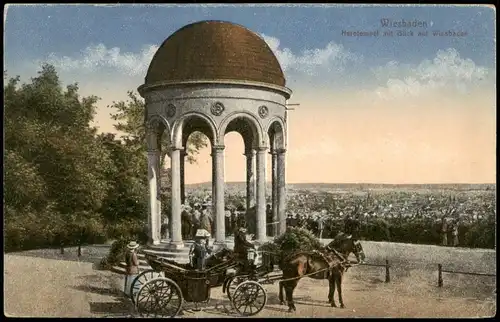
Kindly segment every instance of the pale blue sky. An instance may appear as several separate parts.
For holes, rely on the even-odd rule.
[[[100,6],[84,5],[11,6],[6,11],[5,27],[4,68],[10,76],[19,75],[25,82],[35,75],[43,61],[54,65],[64,83],[79,82],[81,96],[95,95],[102,98],[98,103],[94,123],[102,132],[115,131],[108,106],[113,102],[127,99],[126,93],[142,84],[151,59],[160,44],[174,32],[187,24],[203,20],[222,20],[240,24],[261,35],[275,53],[284,71],[288,87],[294,91],[290,102],[301,104],[289,117],[289,145],[287,178],[288,182],[300,182],[473,183],[495,182],[496,175],[496,13],[491,6],[322,6],[285,5],[275,6],[131,5]],[[228,135],[225,156],[227,181],[245,181],[243,141],[233,133]],[[385,18],[397,21],[419,21],[427,23],[427,28],[392,28],[394,33],[404,29],[414,31],[414,36],[383,36],[381,22]],[[211,181],[210,151],[203,150],[198,164],[187,167],[187,182]],[[379,37],[351,37],[342,35],[342,30],[367,32],[379,30]],[[433,36],[434,31],[449,31],[468,33],[463,36]],[[428,36],[419,36],[417,31],[428,31]]]
[[[340,80],[333,77],[332,81],[337,85],[359,84],[361,79],[367,80],[365,73],[371,68],[393,61],[415,64],[435,56],[437,51],[453,48],[463,57],[469,58],[478,65],[493,68],[495,61],[495,11],[489,7],[385,6],[377,7],[357,6],[210,6],[122,5],[114,6],[70,5],[9,6],[5,26],[5,63],[8,70],[22,69],[20,65],[28,61],[45,59],[51,52],[61,56],[73,56],[92,45],[103,44],[108,48],[118,47],[123,52],[138,53],[146,45],[158,45],[173,32],[187,24],[201,20],[224,20],[241,24],[256,32],[279,39],[281,48],[288,48],[297,55],[307,49],[325,48],[331,42],[343,46],[344,50],[355,54],[357,58],[346,64],[347,76]],[[448,29],[466,31],[467,37],[347,37],[341,35],[342,30],[359,31],[382,30],[380,20],[383,18],[426,21],[431,27],[426,28],[429,32]],[[291,70],[289,77],[291,82],[298,81]],[[319,78],[331,78],[330,73]],[[315,80],[321,75],[313,75]]]

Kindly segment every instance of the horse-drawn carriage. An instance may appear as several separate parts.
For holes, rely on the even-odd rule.
[[[340,304],[344,308],[341,289],[342,273],[351,265],[347,258],[350,253],[363,254],[363,250],[360,244],[349,237],[333,241],[321,250],[315,251],[300,251],[292,254],[283,259],[280,266],[289,267],[282,272],[274,272],[274,264],[268,258],[263,260],[263,265],[258,266],[254,265],[255,251],[248,251],[248,261],[241,261],[236,259],[232,250],[224,248],[207,259],[205,270],[196,270],[189,264],[182,264],[163,258],[151,255],[146,255],[147,260],[152,269],[142,272],[132,283],[130,293],[139,314],[145,317],[174,317],[181,311],[183,302],[199,303],[208,302],[212,288],[222,286],[223,293],[227,294],[233,308],[242,316],[252,316],[258,314],[266,306],[267,296],[266,291],[262,285],[279,282],[279,296],[281,304],[285,304],[282,292],[286,291],[286,301],[289,307],[289,311],[295,311],[293,292],[299,279],[306,277],[317,279],[330,279],[328,300],[334,307],[333,293],[336,286]]]
[[[233,307],[241,316],[252,316],[257,314],[266,306],[267,296],[266,291],[258,281],[246,279],[239,283],[233,288],[225,287],[233,281],[235,276],[248,273],[240,262],[236,261],[232,255],[232,250],[222,249],[207,260],[206,268],[202,270],[195,269],[189,264],[181,264],[174,261],[152,255],[146,255],[146,260],[153,269],[145,271],[138,275],[132,283],[130,294],[138,313],[144,317],[173,317],[179,314],[182,308],[183,302],[200,303],[205,303],[209,301],[212,288],[223,286],[223,293],[227,293]]]

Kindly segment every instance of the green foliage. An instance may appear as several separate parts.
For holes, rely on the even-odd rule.
[[[17,191],[10,195],[8,201],[12,206],[25,204],[26,200],[18,191],[34,192],[36,196],[45,198],[54,202],[58,211],[64,213],[71,211],[98,209],[106,193],[108,183],[102,170],[111,165],[106,151],[95,139],[95,130],[88,125],[95,112],[96,97],[79,98],[77,84],[70,85],[63,89],[53,66],[43,65],[38,77],[32,78],[31,84],[18,85],[19,78],[12,78],[4,88],[5,94],[5,144],[9,152],[9,162],[6,173],[9,177],[6,183],[11,188]],[[20,182],[22,187],[15,188]]]
[[[296,251],[310,251],[318,249],[322,246],[318,238],[313,235],[309,230],[303,228],[295,227],[289,227],[283,235],[277,237],[274,241],[280,251],[285,254],[290,253]]]
[[[108,168],[106,175],[109,180],[113,180],[113,184],[109,186],[106,197],[103,201],[101,212],[104,219],[109,223],[114,223],[124,219],[140,221],[141,219],[145,219],[148,212],[147,196],[148,192],[147,187],[147,160],[142,150],[134,147],[132,144],[115,139],[114,134],[102,134],[98,138],[109,152],[113,166]]]
[[[106,259],[104,263],[101,263],[109,267],[110,266],[116,265],[125,260],[125,255],[127,250],[127,246],[130,241],[130,239],[124,238],[120,238],[112,243],[110,250]]]
[[[147,226],[144,221],[132,218],[127,219],[121,219],[108,226],[107,232],[107,236],[112,239],[119,239],[124,238],[130,240],[135,240],[142,244],[147,243],[148,239],[147,230]]]
[[[4,86],[4,117],[5,149],[4,179],[5,241],[6,250],[26,249],[64,244],[68,246],[80,243],[90,243],[105,240],[104,223],[99,212],[115,179],[109,176],[113,167],[113,162],[107,149],[96,137],[96,129],[89,126],[95,113],[97,97],[79,97],[77,84],[72,84],[63,88],[54,67],[50,65],[43,65],[37,77],[32,78],[31,82],[20,84],[20,77],[8,79]]]
[[[267,265],[269,260],[276,264],[281,263],[282,260],[292,253],[299,251],[310,251],[319,249],[322,246],[318,238],[317,238],[307,229],[296,227],[288,227],[285,233],[277,237],[272,241],[264,244],[259,247],[259,251],[263,251],[263,262]]]
[[[141,149],[146,150],[146,132],[144,124],[145,120],[145,104],[143,100],[138,97],[136,93],[128,91],[128,101],[113,102],[109,107],[117,112],[112,114],[113,120],[118,121],[115,126],[116,130],[126,133],[126,139],[132,144]],[[187,144],[187,162],[194,163],[199,150],[207,146],[208,142],[205,136],[199,132],[194,132],[189,137]],[[163,165],[168,152],[167,140],[165,139],[168,134],[164,131],[161,142],[162,145],[161,150],[162,152],[160,160]]]

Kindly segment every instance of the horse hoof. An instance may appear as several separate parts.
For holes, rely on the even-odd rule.
[[[346,307],[342,304],[341,303],[340,308],[344,309],[342,308],[344,308]]]
[[[285,305],[284,301],[280,301],[280,305]]]
[[[331,307],[335,307],[336,308],[337,307],[335,303],[333,301],[331,304]]]
[[[290,313],[294,312],[294,309],[290,308],[288,309],[288,313]]]

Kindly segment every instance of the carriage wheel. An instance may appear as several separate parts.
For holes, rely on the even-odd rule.
[[[240,315],[245,316],[252,316],[257,314],[263,309],[266,304],[267,300],[267,295],[265,290],[262,285],[257,282],[253,281],[245,281],[237,286],[233,294],[231,301],[233,307]]]
[[[158,277],[145,283],[138,292],[136,300],[136,308],[141,317],[175,317],[181,310],[183,300],[182,293],[179,286],[171,279],[164,277]]]
[[[141,288],[147,281],[160,277],[164,277],[164,276],[163,272],[156,272],[151,269],[149,269],[142,272],[137,276],[136,276],[132,282],[130,292],[130,297],[133,303],[134,305],[135,303],[137,294]]]
[[[248,276],[246,275],[240,275],[242,276],[237,276],[231,277],[227,285],[227,289],[226,292],[229,299],[231,302],[235,289],[236,291],[237,286],[243,282],[248,280]]]

